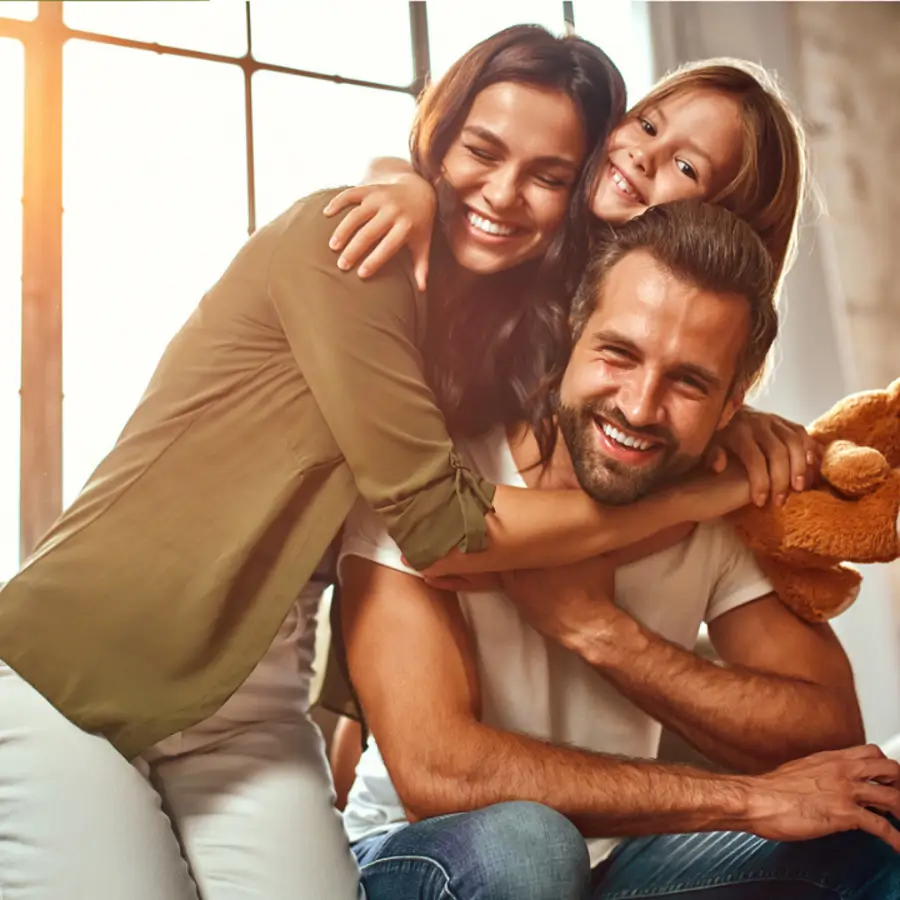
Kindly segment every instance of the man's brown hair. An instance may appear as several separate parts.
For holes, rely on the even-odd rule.
[[[748,336],[741,357],[737,362],[732,390],[748,390],[759,382],[765,370],[766,359],[778,332],[778,317],[775,304],[777,270],[761,239],[749,224],[723,207],[694,200],[684,200],[657,206],[621,225],[604,227],[574,298],[570,318],[573,342],[577,341],[602,298],[604,283],[611,269],[630,252],[644,251],[675,277],[710,292],[736,295],[745,299],[749,308]]]

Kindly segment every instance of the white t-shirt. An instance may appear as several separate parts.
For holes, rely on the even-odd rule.
[[[461,608],[470,629],[482,696],[482,721],[496,727],[533,736],[544,741],[633,758],[654,758],[658,752],[661,725],[631,702],[579,656],[542,637],[524,621],[509,598],[501,592],[459,593]],[[668,548],[616,570],[615,602],[650,630],[687,649],[695,646],[701,624],[773,590],[729,525],[719,521],[698,526],[690,537]],[[374,740],[370,739],[359,763],[343,818],[351,842],[401,826],[407,820]],[[354,554],[398,570],[417,574],[403,564],[400,552],[375,513],[360,502],[346,523],[340,559]],[[481,438],[457,444],[472,466],[492,483],[524,486],[502,427]],[[606,857],[618,842],[614,837],[588,840],[592,865]]]

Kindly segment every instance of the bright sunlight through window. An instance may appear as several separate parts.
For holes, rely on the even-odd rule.
[[[23,146],[23,101],[24,57],[22,44],[18,41],[0,39],[0,82],[4,87],[0,94],[0,181],[0,437],[0,568],[0,582],[9,577],[18,567],[19,541],[19,456],[20,416],[19,392],[21,359],[21,302],[22,222],[21,213]]]
[[[95,465],[114,442],[141,395],[164,348],[246,237],[245,149],[242,76],[237,67],[72,41],[65,48],[64,134],[63,341],[63,471],[64,505],[72,501]]]

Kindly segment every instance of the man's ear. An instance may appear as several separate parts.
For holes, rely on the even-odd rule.
[[[726,400],[716,426],[716,431],[720,431],[727,427],[736,413],[743,405],[746,391],[742,388],[737,388],[731,392]]]

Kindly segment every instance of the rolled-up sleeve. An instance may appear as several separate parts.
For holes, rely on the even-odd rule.
[[[422,333],[423,299],[417,297],[406,257],[392,261],[377,275],[364,281],[355,272],[341,273],[327,242],[338,220],[321,214],[332,193],[326,192],[308,199],[296,211],[273,252],[268,277],[269,294],[303,376],[361,494],[384,521],[389,532],[413,567],[423,569],[455,549],[470,553],[485,548],[486,514],[491,508],[495,488],[467,467],[454,450],[444,419],[425,380],[423,362],[417,342]]]

